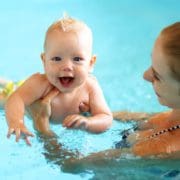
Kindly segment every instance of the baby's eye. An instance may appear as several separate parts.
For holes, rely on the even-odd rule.
[[[61,57],[54,57],[50,60],[55,61],[61,61]]]
[[[73,60],[78,62],[83,60],[83,58],[79,57],[74,57]]]

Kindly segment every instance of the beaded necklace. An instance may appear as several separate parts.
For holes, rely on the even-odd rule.
[[[159,136],[157,135],[163,134],[167,132],[171,132],[175,130],[180,129],[180,124],[178,125],[176,125],[169,128],[164,129],[155,133],[150,136],[149,137],[149,138],[153,138]]]

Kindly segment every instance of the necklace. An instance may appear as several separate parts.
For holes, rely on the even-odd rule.
[[[164,129],[155,133],[150,136],[149,137],[149,138],[153,138],[158,136],[167,132],[171,132],[175,130],[180,129],[180,124],[178,125],[176,125],[169,128]]]

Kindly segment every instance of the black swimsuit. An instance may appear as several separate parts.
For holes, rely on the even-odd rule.
[[[121,131],[122,140],[118,141],[120,142],[115,143],[115,148],[119,149],[123,148],[127,148],[131,147],[131,144],[127,141],[127,137],[131,134],[135,132],[137,129],[138,131],[138,127],[136,126],[134,127],[133,127],[129,129],[125,130],[122,133]],[[180,129],[180,124],[178,125],[176,125],[169,128],[164,129],[155,133],[148,137],[149,138],[154,138],[158,136],[167,132],[171,132],[175,130]]]
[[[131,147],[131,144],[127,141],[127,137],[131,134],[135,132],[138,128],[137,126],[133,126],[133,127],[123,131],[120,133],[122,137],[122,139],[118,142],[115,143],[115,148],[119,149],[123,148],[127,148]]]

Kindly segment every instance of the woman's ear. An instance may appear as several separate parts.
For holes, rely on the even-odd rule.
[[[93,68],[96,61],[96,55],[94,55],[91,57],[90,64],[90,71],[88,72],[93,72]]]

